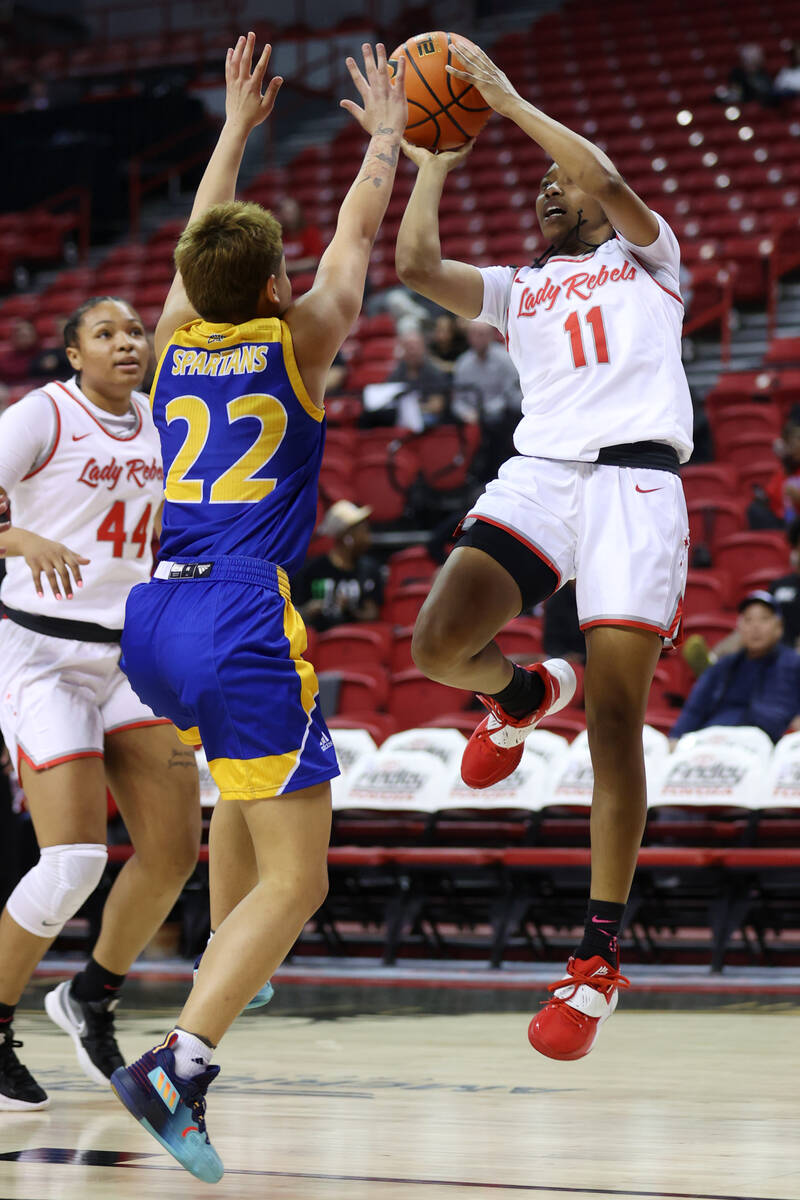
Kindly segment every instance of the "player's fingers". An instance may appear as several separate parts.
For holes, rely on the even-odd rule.
[[[252,75],[254,83],[256,83],[260,90],[270,58],[272,48],[270,44],[266,44],[253,70]]]
[[[233,49],[231,57],[231,72],[234,77],[238,76],[242,55],[246,40],[244,35],[240,35]]]
[[[363,126],[364,110],[359,107],[352,101],[348,99],[344,99],[340,101],[340,106],[352,116]]]
[[[362,98],[365,100],[369,92],[369,86],[355,61],[351,56],[346,59],[346,64],[354,84]]]
[[[284,81],[282,77],[276,76],[270,82],[262,99],[262,107],[266,110],[267,116],[272,110],[278,93]]]
[[[42,597],[43,595],[43,587],[41,578],[42,568],[34,565],[30,564],[30,568],[32,577],[36,591],[37,596]]]
[[[378,42],[375,51],[377,72],[382,77],[386,76],[387,64],[387,59],[385,46],[382,42]]]
[[[47,567],[44,572],[50,584],[54,596],[58,601],[62,598],[59,590],[57,576],[54,567]]]
[[[460,70],[449,64],[448,64],[445,69],[452,76],[472,83],[478,76],[473,72],[468,72]]]
[[[72,581],[66,560],[57,565],[58,574],[63,588],[64,594],[68,600],[72,598]]]
[[[362,46],[366,76],[367,80],[372,87],[376,80],[376,70],[375,61],[372,48],[369,43],[364,43]]]
[[[255,34],[251,30],[247,35],[242,52],[241,59],[241,73],[250,77],[253,52],[255,44]]]
[[[394,77],[394,83],[402,88],[404,87],[407,64],[407,60],[404,54],[398,62],[396,71]]]

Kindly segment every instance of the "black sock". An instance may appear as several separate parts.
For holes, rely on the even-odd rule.
[[[498,693],[493,694],[491,698],[495,700],[508,715],[515,718],[520,718],[536,711],[543,702],[545,694],[545,685],[540,675],[514,664],[514,673],[508,685]]]
[[[85,1003],[116,999],[126,976],[113,974],[98,964],[92,956],[80,973],[73,978],[70,990],[70,994],[76,999]]]
[[[0,1036],[12,1024],[16,1006],[7,1005],[0,1003]]]
[[[574,957],[586,960],[596,955],[600,956],[616,969],[618,965],[618,935],[625,908],[624,904],[589,899],[583,938]]]

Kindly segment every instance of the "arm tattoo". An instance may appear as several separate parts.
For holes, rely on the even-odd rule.
[[[174,749],[171,751],[170,758],[167,765],[169,769],[176,767],[187,767],[194,766],[196,762],[194,751],[188,747],[184,749]]]

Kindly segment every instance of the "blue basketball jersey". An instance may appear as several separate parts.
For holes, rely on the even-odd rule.
[[[162,355],[152,392],[153,418],[161,439],[165,497],[160,552],[161,560],[214,559],[227,555],[269,560],[292,575],[303,562],[316,519],[318,479],[325,437],[324,413],[311,400],[299,375],[288,325],[277,318],[259,318],[241,325],[213,324],[198,319],[178,329]]]

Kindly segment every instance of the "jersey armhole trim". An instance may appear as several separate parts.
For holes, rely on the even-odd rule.
[[[281,342],[286,372],[299,402],[308,415],[318,422],[322,422],[325,416],[324,408],[316,405],[310,396],[301,377],[295,356],[291,331],[286,321],[281,321]]]
[[[56,422],[56,431],[52,446],[45,460],[37,467],[23,477],[23,481],[31,479],[45,468],[53,458],[60,441],[61,427],[60,414],[58,406],[54,399],[49,393],[45,392],[51,404],[55,414]]]
[[[657,286],[674,299],[684,308],[684,303],[680,295],[668,288],[657,279],[654,274],[642,260],[639,256],[629,249],[627,252],[631,255],[643,270]]]
[[[162,368],[169,350],[174,346],[174,334],[167,342],[158,361],[149,393],[150,409],[152,413],[157,386]]]

